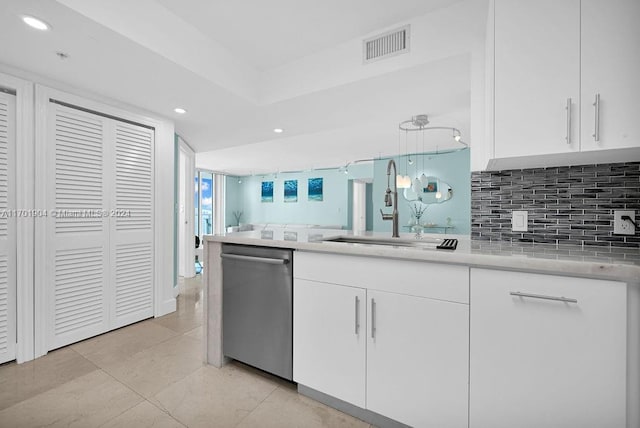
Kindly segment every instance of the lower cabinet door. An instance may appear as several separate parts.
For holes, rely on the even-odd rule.
[[[294,381],[357,406],[365,408],[366,314],[366,290],[359,288],[323,283],[294,278],[294,302],[293,373]]]
[[[369,290],[367,294],[368,315],[367,374],[367,409],[414,427],[468,427],[468,367],[469,345],[469,305]]]
[[[569,427],[592,428],[622,428],[626,426],[626,285],[618,282],[482,269],[471,269],[470,428],[565,428]]]

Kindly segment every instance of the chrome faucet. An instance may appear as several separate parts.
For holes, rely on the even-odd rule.
[[[393,224],[392,229],[392,237],[399,238],[398,212],[397,208],[398,206],[397,184],[396,180],[397,172],[395,161],[390,159],[387,166],[387,187],[384,200],[386,208],[393,205],[393,210],[392,214],[386,214],[380,209],[383,220],[392,220]],[[391,167],[393,166],[394,191],[390,190]],[[393,200],[390,198],[393,193]]]

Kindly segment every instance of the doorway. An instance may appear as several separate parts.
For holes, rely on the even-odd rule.
[[[372,179],[353,179],[351,184],[350,195],[351,203],[349,211],[351,228],[355,233],[369,231],[373,231],[373,186]]]
[[[183,139],[179,137],[178,182],[178,275],[185,278],[190,278],[196,276],[195,262],[195,237],[199,234],[194,232],[194,228],[197,232],[197,226],[194,227],[194,206],[195,200],[194,195],[193,178],[195,175],[195,153]]]
[[[204,268],[204,244],[203,240],[205,235],[209,235],[215,233],[215,221],[217,215],[214,202],[217,198],[213,197],[217,194],[216,187],[217,183],[216,176],[213,172],[202,170],[197,170],[195,174],[194,211],[194,232],[196,237],[195,262],[195,274],[201,274]]]

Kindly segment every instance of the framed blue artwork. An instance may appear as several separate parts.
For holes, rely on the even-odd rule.
[[[298,185],[298,180],[284,180],[284,202],[297,202]]]
[[[323,178],[308,178],[308,201],[323,201]]]
[[[273,181],[263,181],[261,185],[261,202],[273,202]]]

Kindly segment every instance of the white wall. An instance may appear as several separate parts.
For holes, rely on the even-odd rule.
[[[33,116],[33,111],[41,111],[48,94],[54,93],[61,99],[118,117],[127,117],[155,128],[154,166],[155,170],[154,187],[156,191],[154,206],[154,223],[155,231],[154,242],[154,273],[155,291],[154,312],[157,317],[176,310],[176,303],[173,293],[173,219],[174,209],[173,192],[165,191],[174,187],[174,123],[169,120],[135,107],[72,87],[32,73],[0,64],[0,84],[18,90],[18,127],[18,163],[19,167],[18,194],[19,209],[27,209],[37,207],[34,196],[37,192],[34,177],[38,169],[36,163],[43,160],[35,154],[34,136],[36,129]],[[37,339],[43,337],[47,327],[41,315],[45,309],[45,301],[38,301],[40,290],[37,281],[38,265],[33,261],[38,255],[34,242],[37,219],[30,218],[18,222],[19,243],[18,290],[18,328],[19,334],[18,361],[22,362],[44,354],[45,345]],[[34,103],[34,91],[39,101]]]

